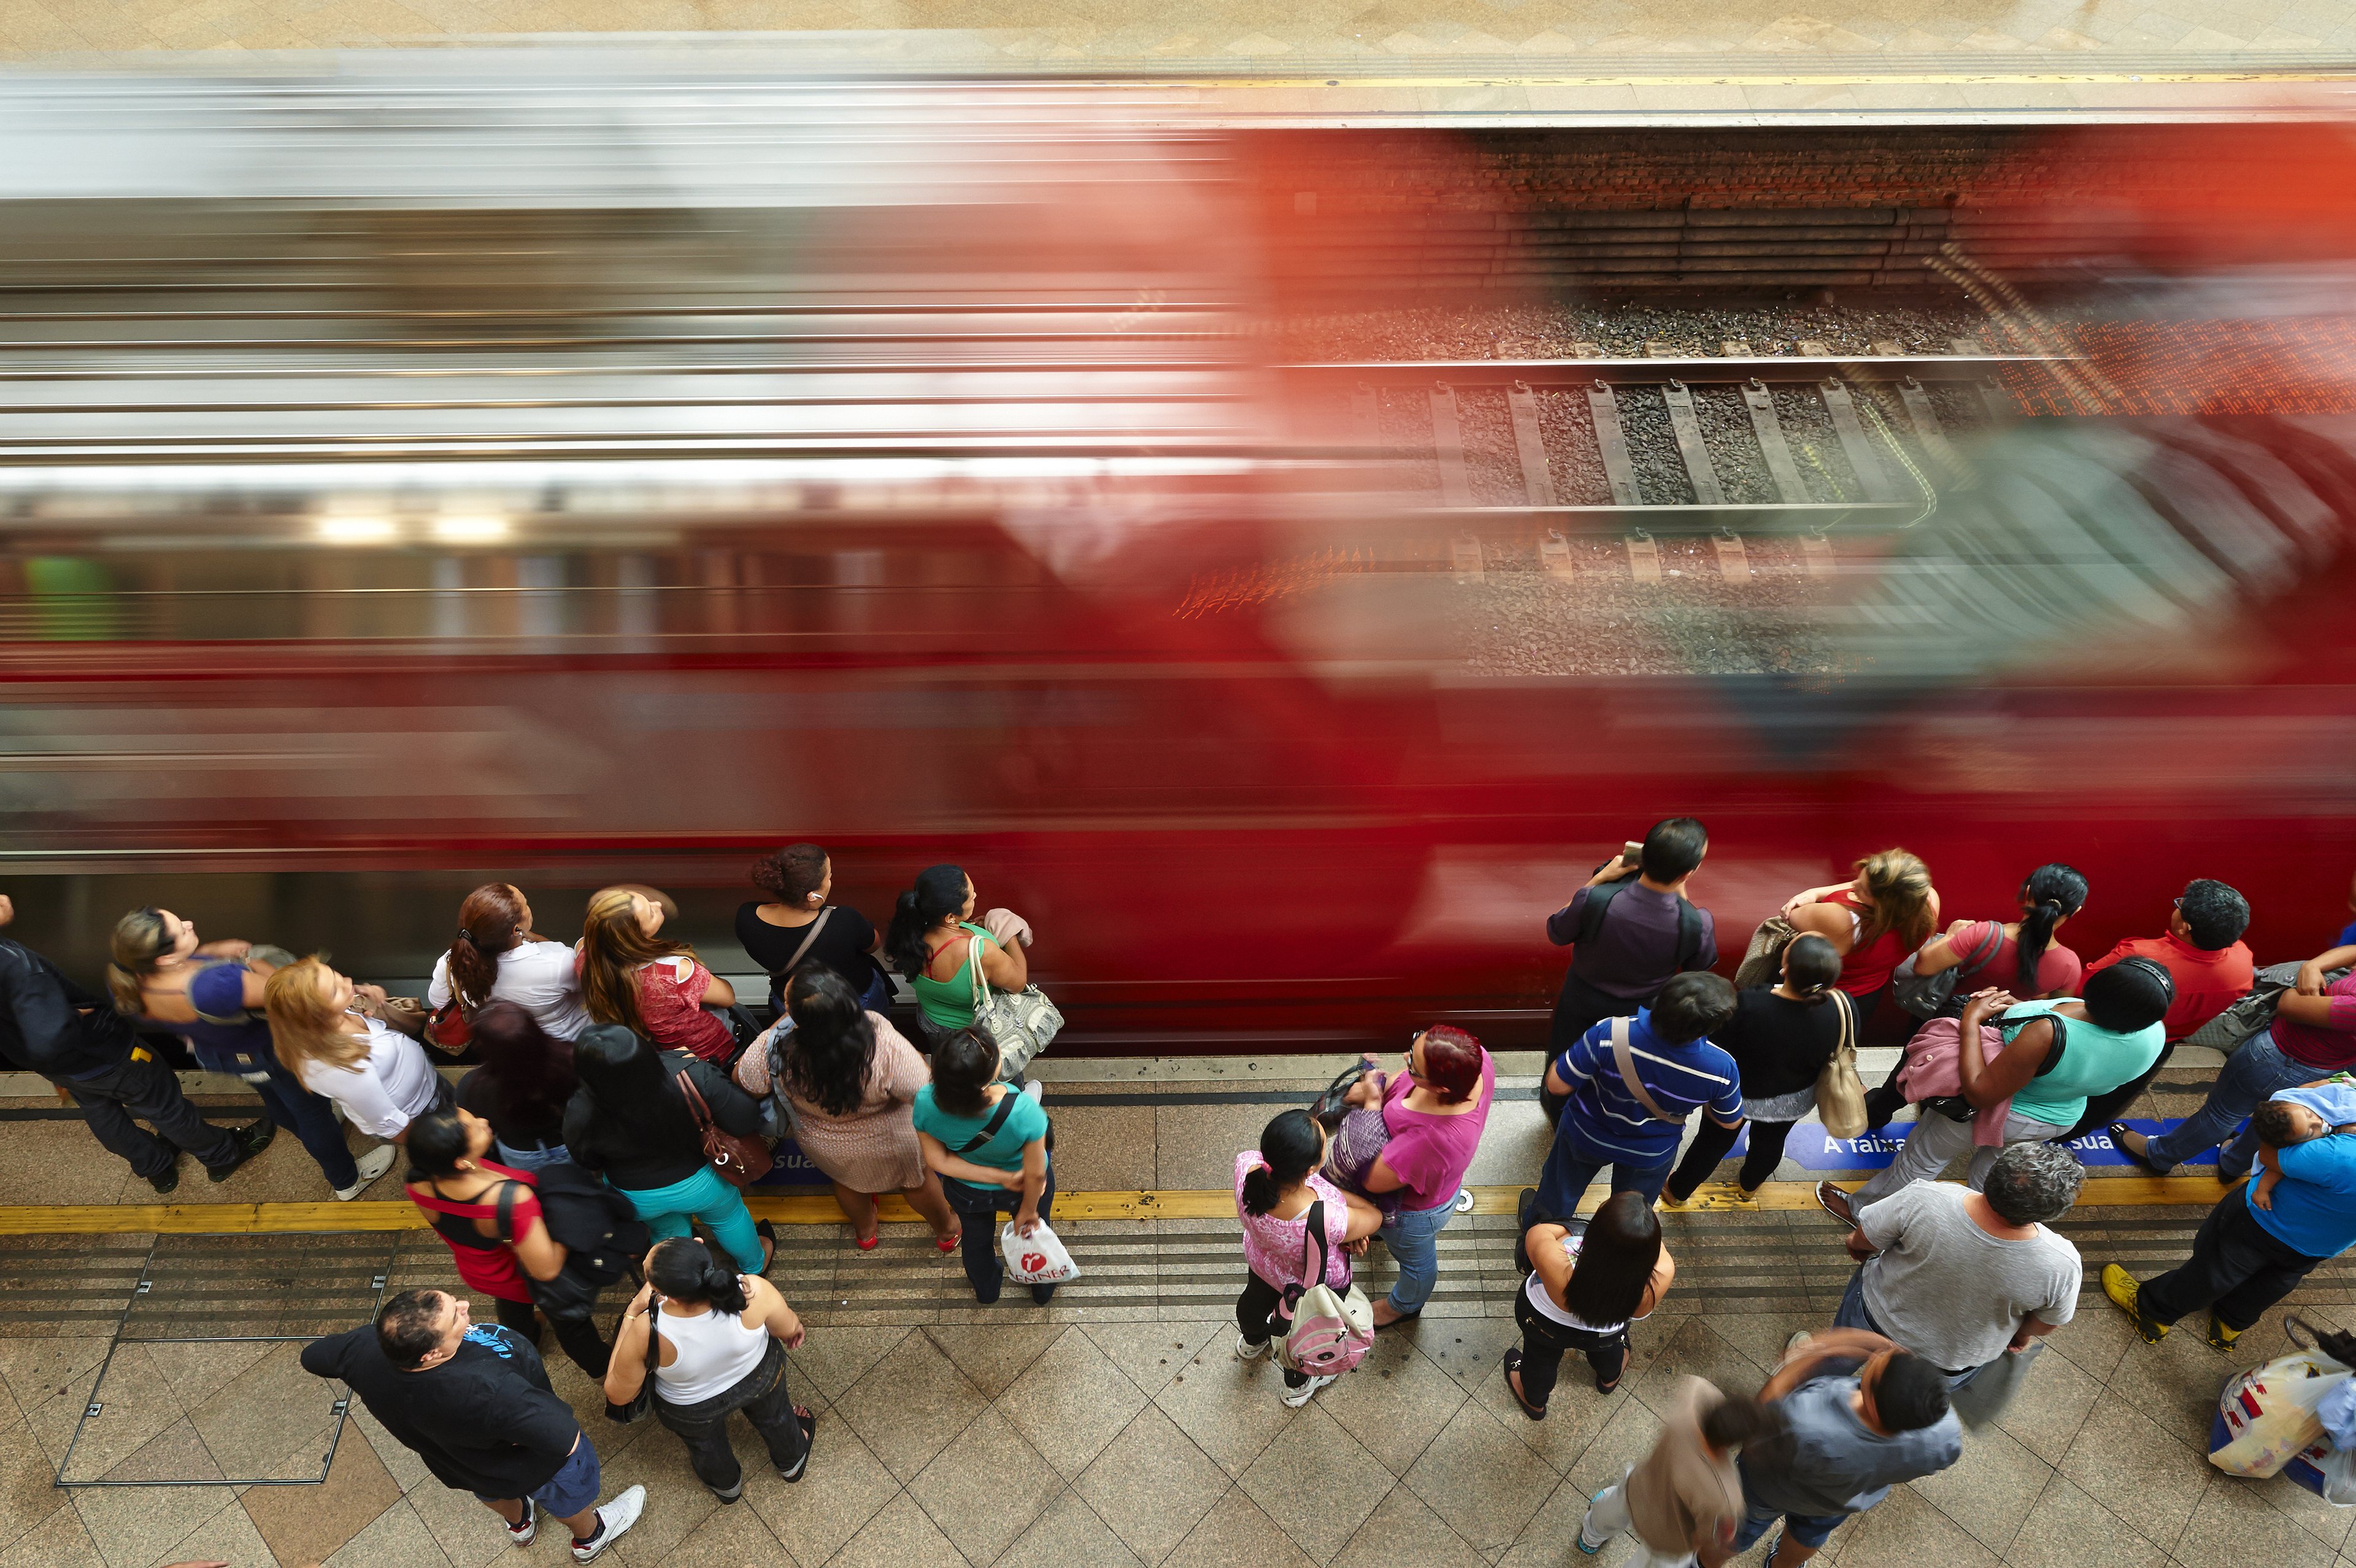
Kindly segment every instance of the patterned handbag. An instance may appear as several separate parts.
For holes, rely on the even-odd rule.
[[[982,975],[982,936],[972,937],[968,965],[972,983],[975,1022],[1001,1050],[1008,1076],[1022,1073],[1033,1059],[1046,1049],[1065,1024],[1063,1015],[1034,982],[1012,994],[993,988]]]

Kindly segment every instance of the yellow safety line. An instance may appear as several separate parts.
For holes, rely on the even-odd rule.
[[[425,1215],[407,1201],[309,1202],[0,1206],[0,1234],[264,1233],[389,1232],[425,1228]],[[1226,1189],[1058,1192],[1053,1211],[1059,1220],[1225,1219],[1234,1215],[1234,1195]],[[2076,1207],[2212,1204],[2224,1189],[2211,1176],[2171,1177],[2136,1176],[2089,1179]],[[1707,1184],[1682,1211],[1731,1209],[1788,1211],[1815,1208],[1814,1182],[1780,1180],[1762,1187],[1753,1202],[1741,1202],[1731,1185]],[[844,1222],[831,1196],[755,1194],[746,1200],[755,1216],[783,1224],[829,1225]],[[1472,1188],[1477,1214],[1513,1214],[1518,1186]],[[881,1219],[897,1223],[921,1218],[896,1195],[881,1200]],[[1580,1208],[1590,1212],[1609,1195],[1601,1187],[1590,1189]],[[1860,1182],[1836,1183],[1848,1190]]]
[[[1976,71],[1884,73],[1858,70],[1758,74],[1732,72],[1676,75],[1507,73],[1465,76],[1206,78],[1175,80],[1169,84],[1199,89],[1296,89],[1324,86],[1388,89],[1455,89],[1494,87],[1614,87],[1942,85],[2040,85],[2058,83],[2132,85],[2340,81],[2351,76],[2347,69],[2320,66],[2303,69],[2192,70],[2129,72],[2121,70]]]

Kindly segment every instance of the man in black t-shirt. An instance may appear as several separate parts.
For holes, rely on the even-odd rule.
[[[374,1324],[314,1341],[300,1355],[305,1371],[344,1382],[396,1439],[417,1454],[433,1475],[447,1488],[471,1491],[507,1521],[512,1544],[528,1546],[536,1535],[539,1510],[555,1516],[572,1530],[574,1562],[592,1563],[640,1517],[645,1489],[636,1485],[602,1508],[595,1506],[601,1475],[597,1455],[566,1403],[554,1394],[540,1356],[530,1343],[499,1325],[473,1325],[465,1298],[431,1289],[404,1292],[386,1304]]]

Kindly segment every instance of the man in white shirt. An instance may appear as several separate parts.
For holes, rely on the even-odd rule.
[[[1958,1387],[2006,1352],[2020,1352],[2074,1316],[2083,1268],[2076,1247],[2047,1226],[2074,1204],[2084,1172],[2077,1159],[2054,1143],[2021,1143],[2007,1147],[1990,1169],[1984,1192],[1946,1182],[1916,1181],[1860,1210],[1847,1245],[1862,1265],[1850,1282],[1835,1325],[1880,1333],[1944,1371]]]

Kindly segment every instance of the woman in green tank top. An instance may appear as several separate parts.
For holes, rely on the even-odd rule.
[[[929,1043],[972,1024],[975,1016],[972,966],[978,955],[983,981],[1000,990],[1017,993],[1028,983],[1027,960],[1021,944],[1002,944],[987,929],[970,920],[977,901],[973,884],[959,866],[936,865],[920,873],[913,889],[900,895],[884,943],[886,957],[909,981],[919,1006],[919,1024]]]

